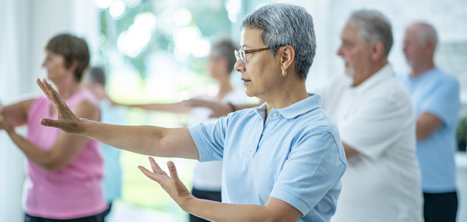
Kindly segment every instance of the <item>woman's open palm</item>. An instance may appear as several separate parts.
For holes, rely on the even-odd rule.
[[[81,122],[79,118],[72,112],[64,101],[60,97],[56,91],[46,79],[41,80],[37,78],[37,83],[38,85],[47,97],[52,103],[58,114],[58,120],[46,119],[41,119],[40,124],[46,126],[58,128],[65,132],[74,134],[78,134],[82,131],[81,127]]]
[[[152,157],[148,157],[151,164],[152,172],[149,170],[141,166],[139,168],[147,177],[155,181],[160,184],[163,189],[179,204],[183,209],[183,205],[188,199],[193,197],[189,191],[179,178],[177,172],[176,168],[173,162],[169,160],[168,164],[170,176],[164,171],[160,167]]]

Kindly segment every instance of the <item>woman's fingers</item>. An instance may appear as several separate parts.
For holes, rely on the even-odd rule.
[[[170,179],[171,176],[173,180],[179,180],[175,165],[172,161],[167,162],[168,167],[169,165],[170,177],[168,176],[166,172],[162,170],[158,164],[156,162],[153,157],[148,157],[149,161],[150,161],[153,172],[149,171],[149,170],[142,166],[137,167],[146,175],[146,176],[154,180],[159,183],[164,182],[161,180],[166,179]]]
[[[39,79],[38,78],[37,83],[41,89],[47,97],[52,103],[57,110],[60,103],[59,101],[62,99],[60,99],[55,96],[59,94],[54,94],[54,90],[55,91],[47,81],[45,78],[42,81]]]
[[[49,94],[49,99],[53,102],[56,109],[58,109],[62,106],[64,105],[64,101],[63,101],[55,90],[49,82],[44,78],[43,81],[42,80],[44,86]]]
[[[41,80],[38,78],[36,81],[37,85],[40,87],[43,92],[47,97],[50,101],[51,99],[49,92],[45,87]]]
[[[41,125],[46,126],[58,128],[63,128],[64,124],[63,126],[63,121],[58,120],[54,120],[45,118],[43,119],[41,119],[40,122]]]
[[[6,116],[4,111],[2,107],[0,105],[0,130],[5,129],[7,132],[14,131],[14,128],[9,121]]]
[[[7,120],[6,119],[4,116],[3,111],[3,109],[0,105],[0,130],[4,129],[3,125],[3,121]]]
[[[138,167],[143,173],[144,174],[149,178],[159,183],[160,185],[161,183],[162,182],[160,177],[156,174],[150,171],[144,167],[142,166],[138,166]]]
[[[172,161],[168,161],[167,164],[169,169],[170,175],[172,180],[174,180],[178,181],[179,179],[177,171],[175,166],[173,162]]]
[[[45,78],[42,81],[38,79],[37,82],[38,85],[44,93],[52,103],[56,110],[57,110],[59,118],[61,118],[70,120],[78,120],[78,119],[63,100],[61,98],[57,92]],[[42,120],[41,123],[42,125]],[[47,120],[46,123],[48,122]],[[51,126],[53,125],[48,125]]]
[[[152,168],[154,172],[167,175],[160,167],[156,162],[154,158],[152,157],[148,157],[149,160]]]

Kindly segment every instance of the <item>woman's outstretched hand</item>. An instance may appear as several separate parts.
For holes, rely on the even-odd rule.
[[[80,119],[72,112],[64,101],[60,97],[53,87],[48,83],[46,79],[41,80],[37,78],[37,83],[38,85],[47,97],[52,103],[58,114],[58,120],[46,119],[41,119],[40,122],[41,125],[53,127],[58,128],[65,132],[74,134],[78,134],[83,131],[82,126]]]
[[[178,176],[176,168],[172,161],[167,162],[168,168],[169,168],[170,176],[164,171],[163,171],[152,157],[149,157],[149,161],[150,161],[153,172],[141,166],[138,167],[147,177],[155,181],[160,184],[163,189],[171,196],[180,207],[186,211],[186,207],[189,200],[195,198],[189,191],[186,187],[181,181]]]
[[[204,107],[210,109],[212,111],[209,117],[212,118],[217,118],[228,115],[232,111],[232,107],[228,104],[226,104],[218,102],[209,101],[201,99],[192,99],[184,101],[187,106],[192,107]]]

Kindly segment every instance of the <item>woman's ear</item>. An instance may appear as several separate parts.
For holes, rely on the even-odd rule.
[[[67,70],[71,71],[73,74],[77,68],[78,64],[78,61],[74,60],[71,62],[71,64]]]
[[[291,46],[284,46],[279,49],[279,50],[281,58],[280,57],[281,67],[282,70],[286,70],[294,63],[295,57],[295,51],[293,47]]]

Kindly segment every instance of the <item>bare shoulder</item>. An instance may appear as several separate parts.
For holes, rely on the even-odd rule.
[[[82,118],[84,118],[97,121],[100,119],[100,112],[99,108],[97,104],[89,100],[85,100],[83,101],[75,107],[73,111],[77,117]]]

